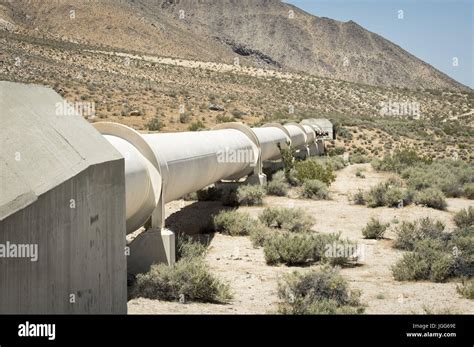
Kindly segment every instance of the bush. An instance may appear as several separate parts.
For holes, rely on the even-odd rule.
[[[187,112],[185,112],[180,114],[179,119],[180,123],[184,124],[189,122],[191,117],[191,115]]]
[[[474,209],[471,205],[468,209],[464,209],[455,214],[454,219],[453,217],[454,222],[458,228],[463,228],[467,227],[472,226],[474,225]]]
[[[176,256],[177,260],[185,258],[189,258],[189,259],[202,257],[206,251],[206,246],[203,244],[195,240],[192,236],[184,234],[178,234],[176,238]]]
[[[312,160],[308,160],[304,161],[300,161],[295,164],[296,176],[299,182],[303,183],[308,180],[318,180],[323,182],[329,185],[335,180],[335,176],[331,165],[327,165],[325,168],[323,165],[319,164]]]
[[[384,201],[384,205],[390,207],[402,207],[411,203],[411,196],[407,190],[397,187],[388,188],[383,199]]]
[[[474,198],[474,184],[472,183],[468,183],[470,184],[465,184],[463,187],[463,195],[467,198],[473,200]]]
[[[414,202],[419,205],[423,205],[427,207],[430,207],[435,209],[444,210],[446,209],[447,205],[444,194],[438,189],[434,188],[428,188],[416,193],[414,197]]]
[[[412,150],[408,150],[399,150],[395,151],[393,155],[384,157],[382,160],[376,160],[372,162],[372,166],[379,171],[393,171],[399,173],[408,168],[413,167],[420,164],[431,164],[431,159],[424,157],[418,155],[416,151]]]
[[[474,226],[469,227],[459,228],[454,231],[451,235],[451,239],[447,246],[447,252],[453,254],[455,259],[454,270],[454,276],[463,276],[474,277]]]
[[[413,199],[413,193],[407,189],[401,188],[401,183],[398,179],[393,178],[378,184],[370,189],[366,194],[364,198],[368,206],[374,208],[383,206],[394,207],[403,207],[410,204]]]
[[[267,239],[272,236],[271,230],[267,227],[262,224],[258,221],[257,221],[251,229],[249,234],[252,244],[255,248],[262,247]]]
[[[213,224],[215,232],[219,232],[233,236],[241,236],[248,235],[252,229],[255,222],[248,213],[240,212],[233,210],[231,211],[223,211],[213,217]]]
[[[302,193],[301,193],[303,197],[312,199],[317,200],[325,200],[329,198],[328,188],[326,184],[321,181],[314,179],[316,180],[308,180],[303,183],[302,189]]]
[[[237,198],[239,205],[253,206],[258,205],[263,205],[263,199],[266,193],[264,187],[257,185],[246,185],[244,186],[240,186],[237,190]]]
[[[345,240],[340,239],[340,234],[323,234],[325,237],[321,241],[323,242],[325,250],[322,256],[322,261],[329,264],[333,266],[339,266],[343,267],[352,265],[357,263],[359,255],[358,252],[358,245],[354,242],[347,239]]]
[[[414,251],[409,253],[404,254],[401,260],[396,263],[391,269],[395,279],[400,281],[409,280],[430,280],[436,282],[442,282],[453,275],[454,265],[454,259],[452,255],[444,252],[444,247],[441,241],[437,240],[427,239],[422,241],[418,241],[415,245]]]
[[[184,259],[177,262],[174,266],[170,266],[163,264],[153,265],[148,273],[138,275],[132,294],[133,297],[139,297],[170,301],[175,301],[179,300],[216,303],[227,303],[232,297],[229,286],[223,283],[209,272],[205,263],[202,259]]]
[[[283,171],[278,171],[272,176],[272,180],[271,181],[267,183],[267,194],[269,195],[280,196],[286,196],[289,188],[285,175]]]
[[[223,190],[213,186],[196,192],[198,201],[221,201],[223,192],[221,191]]]
[[[354,204],[359,205],[366,205],[365,194],[362,190],[359,189],[354,195],[350,196],[350,199]]]
[[[295,234],[287,232],[282,233],[275,233],[264,241],[264,254],[267,264],[272,265],[283,263],[290,266],[297,265],[301,265],[317,261],[313,258],[320,255],[315,254],[315,250],[313,236],[308,234]]]
[[[359,164],[366,163],[370,162],[370,160],[367,156],[360,154],[353,154],[350,158],[350,162],[353,164]]]
[[[385,195],[387,191],[387,185],[384,183],[379,183],[368,191],[365,198],[366,201],[368,206],[373,208],[383,206],[385,205]]]
[[[146,125],[147,129],[150,131],[160,131],[164,126],[164,125],[158,117],[155,117],[149,121]]]
[[[347,283],[339,274],[336,269],[323,268],[321,271],[312,271],[305,274],[301,274],[296,272],[287,275],[279,282],[278,289],[278,296],[281,301],[279,305],[279,313],[285,314],[359,314],[364,312],[364,308],[360,302],[360,291],[351,291]]]
[[[470,278],[471,279],[463,278],[462,281],[461,285],[457,286],[457,289],[458,293],[462,295],[462,296],[472,300],[473,298],[474,300],[474,279]]]
[[[297,208],[285,208],[273,207],[271,208],[266,208],[259,217],[261,222],[268,227],[270,227],[287,230],[291,232],[306,232],[310,231],[312,226],[314,223],[312,217],[307,214],[303,209]]]
[[[430,164],[421,164],[417,166],[405,169],[402,173],[402,177],[407,180],[408,186],[416,190],[422,190],[428,188],[436,188],[440,190],[448,197],[458,197],[464,194],[465,196],[465,186],[473,182],[474,180],[474,168],[467,163],[461,161],[445,160],[439,160]]]
[[[363,172],[364,171],[360,169],[359,168],[356,172],[355,176],[359,178],[365,178],[365,176]]]
[[[415,248],[415,244],[419,241],[427,239],[444,239],[448,234],[444,233],[445,225],[439,221],[434,221],[428,217],[414,222],[403,222],[400,226],[395,229],[396,237],[394,244],[394,247],[398,249],[408,250],[412,250]]]
[[[203,122],[199,120],[189,125],[188,130],[191,131],[197,131],[203,129],[205,129],[205,126]]]
[[[275,232],[267,235],[263,243],[265,259],[269,265],[284,264],[291,266],[296,265],[305,265],[320,261],[327,263],[333,266],[344,266],[358,261],[356,253],[357,249],[356,244],[347,240],[341,240],[339,234],[298,234],[286,232]]]
[[[389,227],[389,224],[382,224],[379,220],[372,218],[366,226],[366,227],[362,229],[362,233],[365,239],[379,239],[383,238],[383,235],[388,227]]]

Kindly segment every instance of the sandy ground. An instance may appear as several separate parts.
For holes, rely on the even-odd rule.
[[[443,221],[449,228],[453,227],[452,216],[458,210],[474,205],[472,201],[461,199],[448,199],[448,212],[415,206],[406,207],[402,209],[384,208],[373,209],[362,206],[356,206],[349,203],[348,196],[360,189],[365,190],[389,177],[389,174],[374,172],[369,164],[358,164],[347,167],[338,172],[337,179],[331,187],[331,201],[316,201],[275,197],[266,197],[265,206],[302,207],[315,217],[314,230],[320,232],[341,232],[343,237],[358,241],[363,246],[363,257],[360,262],[361,266],[342,269],[341,273],[349,282],[352,287],[362,290],[362,302],[367,305],[365,313],[382,314],[400,314],[423,313],[427,310],[436,313],[444,312],[474,314],[474,301],[463,298],[456,291],[456,282],[441,283],[421,282],[399,282],[394,280],[389,269],[404,253],[392,248],[394,221],[413,220],[427,216]],[[278,300],[277,295],[277,282],[284,273],[295,271],[307,271],[319,265],[304,268],[266,265],[262,249],[254,249],[247,237],[233,237],[217,234],[211,236],[212,238],[206,258],[212,272],[229,283],[235,296],[231,303],[224,305],[188,303],[184,304],[138,298],[128,302],[129,314],[262,314],[275,313]],[[172,226],[191,233],[197,232],[205,228],[210,214],[219,210],[220,204],[215,202],[197,203],[180,201],[167,205],[167,212],[170,216],[167,222]],[[372,217],[376,217],[385,222],[392,222],[384,240],[363,240],[361,230]],[[240,208],[257,217],[264,207],[252,208]],[[357,178],[354,173],[359,169],[363,169],[366,178]]]

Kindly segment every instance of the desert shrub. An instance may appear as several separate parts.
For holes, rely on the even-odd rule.
[[[371,218],[371,219],[366,226],[362,229],[362,233],[365,239],[378,239],[383,238],[383,236],[386,230],[389,226],[389,224],[385,224],[381,223],[378,219]]]
[[[370,160],[367,156],[360,154],[357,153],[350,156],[350,162],[354,164],[358,164],[371,162],[370,161]]]
[[[316,180],[308,180],[303,183],[301,195],[306,198],[317,200],[325,200],[329,198],[329,194],[327,185],[323,182],[315,179]]]
[[[207,249],[205,245],[198,241],[191,236],[182,233],[177,235],[176,240],[176,256],[177,260],[185,258],[197,258],[202,257],[205,253]]]
[[[260,221],[266,226],[280,229],[284,229],[293,232],[308,232],[311,228],[314,223],[313,218],[306,213],[303,209],[297,208],[286,208],[272,207],[264,209],[264,210],[259,217]]]
[[[139,297],[170,301],[177,301],[177,300],[218,303],[227,303],[232,297],[229,286],[221,281],[209,272],[205,262],[201,259],[197,258],[189,259],[186,258],[179,261],[173,266],[169,266],[165,264],[158,264],[153,265],[148,273],[138,275],[132,293],[132,297]]]
[[[451,235],[451,239],[447,246],[447,252],[448,252],[454,255],[455,262],[454,267],[454,276],[463,276],[474,277],[474,226],[469,227],[459,228],[455,230]]]
[[[389,156],[385,156],[382,160],[376,160],[372,161],[372,165],[376,170],[381,171],[393,171],[399,173],[408,168],[413,167],[420,164],[429,164],[432,162],[431,159],[418,155],[416,151],[412,150],[408,150],[396,150],[393,154]]]
[[[299,315],[306,314],[359,314],[364,312],[364,308],[360,301],[360,291],[350,291],[347,281],[340,275],[336,269],[324,268],[320,271],[313,271],[303,274],[296,272],[287,275],[279,282],[278,289],[278,296],[281,301],[279,305],[279,312],[283,314],[295,314]]]
[[[250,230],[249,234],[252,244],[255,248],[262,247],[267,239],[272,236],[272,231],[267,227],[258,221],[256,221],[256,222],[252,227]]]
[[[440,240],[432,239],[427,239],[416,242],[413,252],[407,253],[391,268],[395,279],[400,281],[413,280],[430,280],[436,282],[442,282],[453,275],[454,267],[455,263],[452,255],[444,251],[445,247]]]
[[[348,239],[344,240],[340,238],[340,234],[321,234],[319,241],[319,247],[324,246],[324,252],[322,255],[322,261],[329,264],[333,266],[338,266],[343,267],[352,265],[357,263],[359,256],[358,251],[358,247],[357,243]]]
[[[474,300],[474,280],[473,278],[467,279],[469,278],[463,278],[461,284],[457,286],[457,292],[462,295],[462,296],[472,300],[473,298]]]
[[[406,189],[401,188],[397,187],[391,187],[386,190],[385,195],[383,199],[384,201],[384,205],[390,207],[397,207],[402,206],[402,207],[411,203],[411,196]]]
[[[233,185],[223,185],[217,187],[213,186],[206,188],[197,192],[197,197],[199,201],[221,201],[224,206],[228,206],[233,207],[239,206],[239,203],[237,193],[237,186]]]
[[[158,300],[175,301],[179,300],[218,303],[224,303],[229,301],[232,297],[230,290],[228,285],[221,282],[220,280],[210,273],[206,264],[203,260],[195,259],[184,259],[171,266],[166,264],[152,265],[150,271],[144,274],[139,274],[134,287],[132,296]]]
[[[197,131],[203,129],[205,129],[205,127],[204,123],[200,120],[197,121],[192,123],[191,123],[188,128],[189,131]]]
[[[366,205],[365,194],[362,190],[359,189],[358,191],[351,196],[350,197],[350,201],[357,205]]]
[[[368,191],[365,198],[366,201],[368,206],[373,208],[383,206],[385,205],[385,195],[388,189],[386,184],[384,183],[379,183]]]
[[[285,175],[283,171],[277,171],[272,177],[272,179],[269,183],[268,181],[266,189],[268,195],[281,196],[286,196],[289,188]]]
[[[234,186],[225,186],[219,189],[221,193],[221,195],[220,199],[223,205],[226,206],[234,207],[239,206],[239,200],[237,192],[238,187]]]
[[[417,166],[405,169],[401,174],[403,178],[407,180],[408,186],[416,190],[422,190],[428,188],[436,188],[440,190],[448,197],[458,197],[464,194],[465,196],[465,185],[474,182],[474,168],[468,164],[460,160],[456,161],[450,160],[439,160],[428,164],[421,164]]]
[[[255,222],[248,213],[247,213],[234,210],[230,211],[222,211],[213,217],[213,224],[215,232],[219,232],[233,236],[239,236],[248,235],[252,229]]]
[[[402,222],[402,224],[395,229],[396,237],[394,244],[395,248],[406,250],[413,250],[417,242],[426,239],[444,239],[446,236],[445,229],[445,225],[439,221],[434,221],[428,217],[412,222]]]
[[[263,199],[266,193],[264,188],[259,185],[245,185],[241,186],[237,189],[237,198],[239,205],[253,206],[258,205],[263,205]]]
[[[272,265],[283,263],[289,265],[289,266],[298,265],[314,262],[315,251],[313,239],[313,236],[309,234],[297,234],[286,232],[281,233],[276,233],[265,240],[263,245],[264,249],[264,254],[267,264]]]
[[[300,185],[301,184],[298,179],[297,177],[297,173],[296,169],[292,168],[294,169],[289,170],[287,175],[285,175],[288,183],[292,186],[295,187]]]
[[[296,176],[299,182],[303,183],[307,180],[318,180],[323,182],[329,185],[335,180],[335,176],[331,165],[324,166],[312,160],[307,160],[305,161],[300,161],[295,163]]]
[[[474,209],[471,205],[469,208],[461,210],[455,214],[453,219],[455,223],[458,228],[462,228],[472,226],[474,225]]]
[[[380,183],[371,188],[366,194],[364,198],[368,206],[374,208],[383,206],[394,207],[402,207],[411,204],[413,199],[414,194],[410,191],[406,189],[401,187],[402,183],[395,178],[391,178],[385,182]]]
[[[417,192],[414,197],[414,202],[419,205],[423,205],[427,207],[430,207],[435,209],[444,210],[446,209],[447,205],[443,192],[436,188],[427,188],[427,189]]]
[[[189,122],[191,118],[191,114],[187,112],[185,112],[180,114],[179,119],[180,123],[184,124]]]
[[[332,157],[344,154],[345,150],[345,148],[343,147],[335,147],[327,150],[327,152],[328,156]]]
[[[155,117],[149,121],[146,125],[147,129],[150,131],[160,131],[164,126],[163,122],[157,117]]]
[[[295,156],[296,152],[294,148],[290,147],[286,148],[280,148],[280,152],[284,166],[284,173],[287,180],[291,185],[297,185],[297,182],[293,182],[293,178],[289,176],[292,174],[290,173],[294,170],[295,160]],[[296,180],[296,176],[294,172],[293,171],[293,175]]]
[[[363,172],[365,170],[360,169],[359,168],[356,172],[355,176],[361,178],[365,178],[365,176]]]
[[[467,198],[473,200],[474,198],[474,184],[472,183],[468,183],[463,186],[463,195]]]
[[[205,189],[199,190],[197,193],[197,197],[198,201],[220,201],[222,198],[222,189],[220,189],[214,186]]]
[[[297,265],[304,265],[313,263],[319,261],[335,266],[345,266],[357,262],[357,245],[349,240],[340,240],[340,234],[315,234],[313,233],[297,234],[284,231],[285,232],[275,232],[271,234],[267,234],[267,236],[263,243],[265,259],[268,264],[273,265],[282,263],[290,266]]]
[[[330,166],[334,171],[338,171],[344,168],[345,168],[346,165],[343,158],[340,156],[336,156],[332,157],[313,157],[309,159],[325,167]]]

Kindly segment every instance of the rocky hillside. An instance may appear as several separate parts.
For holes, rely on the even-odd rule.
[[[278,0],[102,0],[87,1],[77,0],[59,1],[55,0],[33,1],[20,0],[0,3],[0,29],[31,36],[83,43],[118,50],[179,58],[263,67],[292,72],[305,72],[316,76],[381,86],[467,90],[467,88],[377,34],[371,33],[352,21],[346,23],[314,16]]]

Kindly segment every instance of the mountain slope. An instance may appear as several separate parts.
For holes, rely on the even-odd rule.
[[[217,61],[232,64],[237,56],[242,65],[266,66],[270,68],[304,72],[319,76],[373,85],[415,88],[458,89],[469,89],[462,85],[377,34],[371,33],[352,21],[345,23],[326,18],[317,17],[277,0],[147,0],[95,1],[87,2],[75,0],[63,1],[46,0],[40,2],[16,1],[0,6],[0,17],[14,25],[16,30],[31,35],[38,35],[113,47],[123,50],[206,61]],[[71,11],[75,14],[72,20]]]

